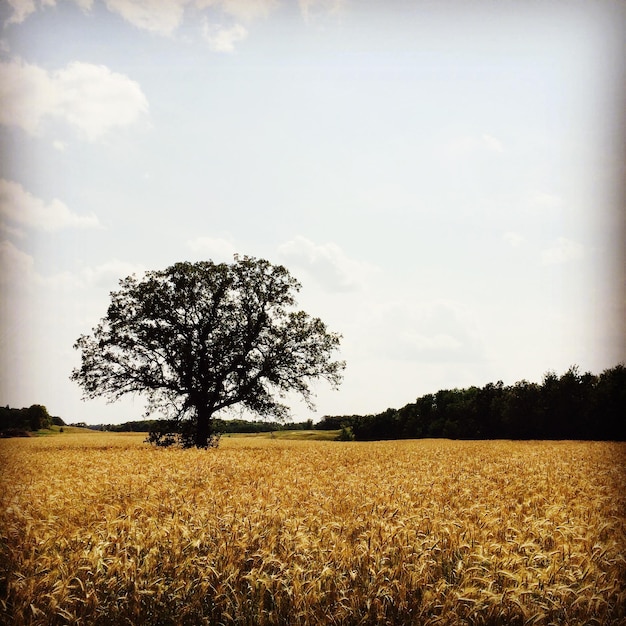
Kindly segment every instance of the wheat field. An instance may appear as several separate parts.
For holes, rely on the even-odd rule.
[[[219,448],[206,451],[150,449],[137,434],[65,434],[52,437],[0,441],[1,621],[12,624],[288,624],[301,625],[324,624],[626,624],[626,444],[577,442],[488,442],[433,440],[367,443],[224,438]]]

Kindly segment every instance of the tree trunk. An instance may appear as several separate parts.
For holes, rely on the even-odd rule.
[[[212,433],[212,425],[211,420],[212,416],[212,412],[207,406],[197,407],[197,426],[195,440],[196,447],[201,448],[207,448],[209,445],[210,437]]]

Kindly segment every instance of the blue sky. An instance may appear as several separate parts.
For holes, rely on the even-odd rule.
[[[299,305],[344,335],[341,355],[348,363],[340,392],[319,385],[317,414],[293,401],[294,418],[377,412],[439,389],[525,379],[539,381],[547,370],[563,371],[573,364],[597,373],[624,360],[624,110],[626,5],[620,2],[434,2],[226,0],[11,0],[0,5],[0,106],[1,403],[20,407],[39,402],[68,421],[118,422],[141,417],[141,401],[84,403],[68,375],[79,360],[71,345],[106,313],[108,294],[122,277],[182,260],[231,260],[235,251],[286,265],[302,283]]]

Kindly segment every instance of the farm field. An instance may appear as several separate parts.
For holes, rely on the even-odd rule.
[[[595,442],[537,442],[420,440],[369,443],[225,437],[217,450],[154,449],[142,443],[144,434],[65,433],[53,436],[0,441],[0,622],[15,624],[355,624],[626,624],[626,444]]]

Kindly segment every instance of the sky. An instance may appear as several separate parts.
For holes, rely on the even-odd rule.
[[[231,261],[235,252],[285,265],[302,284],[298,305],[343,335],[340,357],[348,363],[340,390],[318,383],[316,412],[293,399],[293,418],[298,421],[332,415],[376,413],[441,389],[524,380],[539,382],[547,371],[563,372],[573,365],[596,374],[626,360],[625,216],[626,146],[626,4],[620,0],[405,1],[359,0],[10,0],[0,4],[0,404],[16,407],[42,404],[67,422],[116,423],[142,418],[142,399],[81,401],[81,389],[68,378],[81,359],[72,344],[105,316],[110,293],[126,275],[164,268],[178,261]]]

